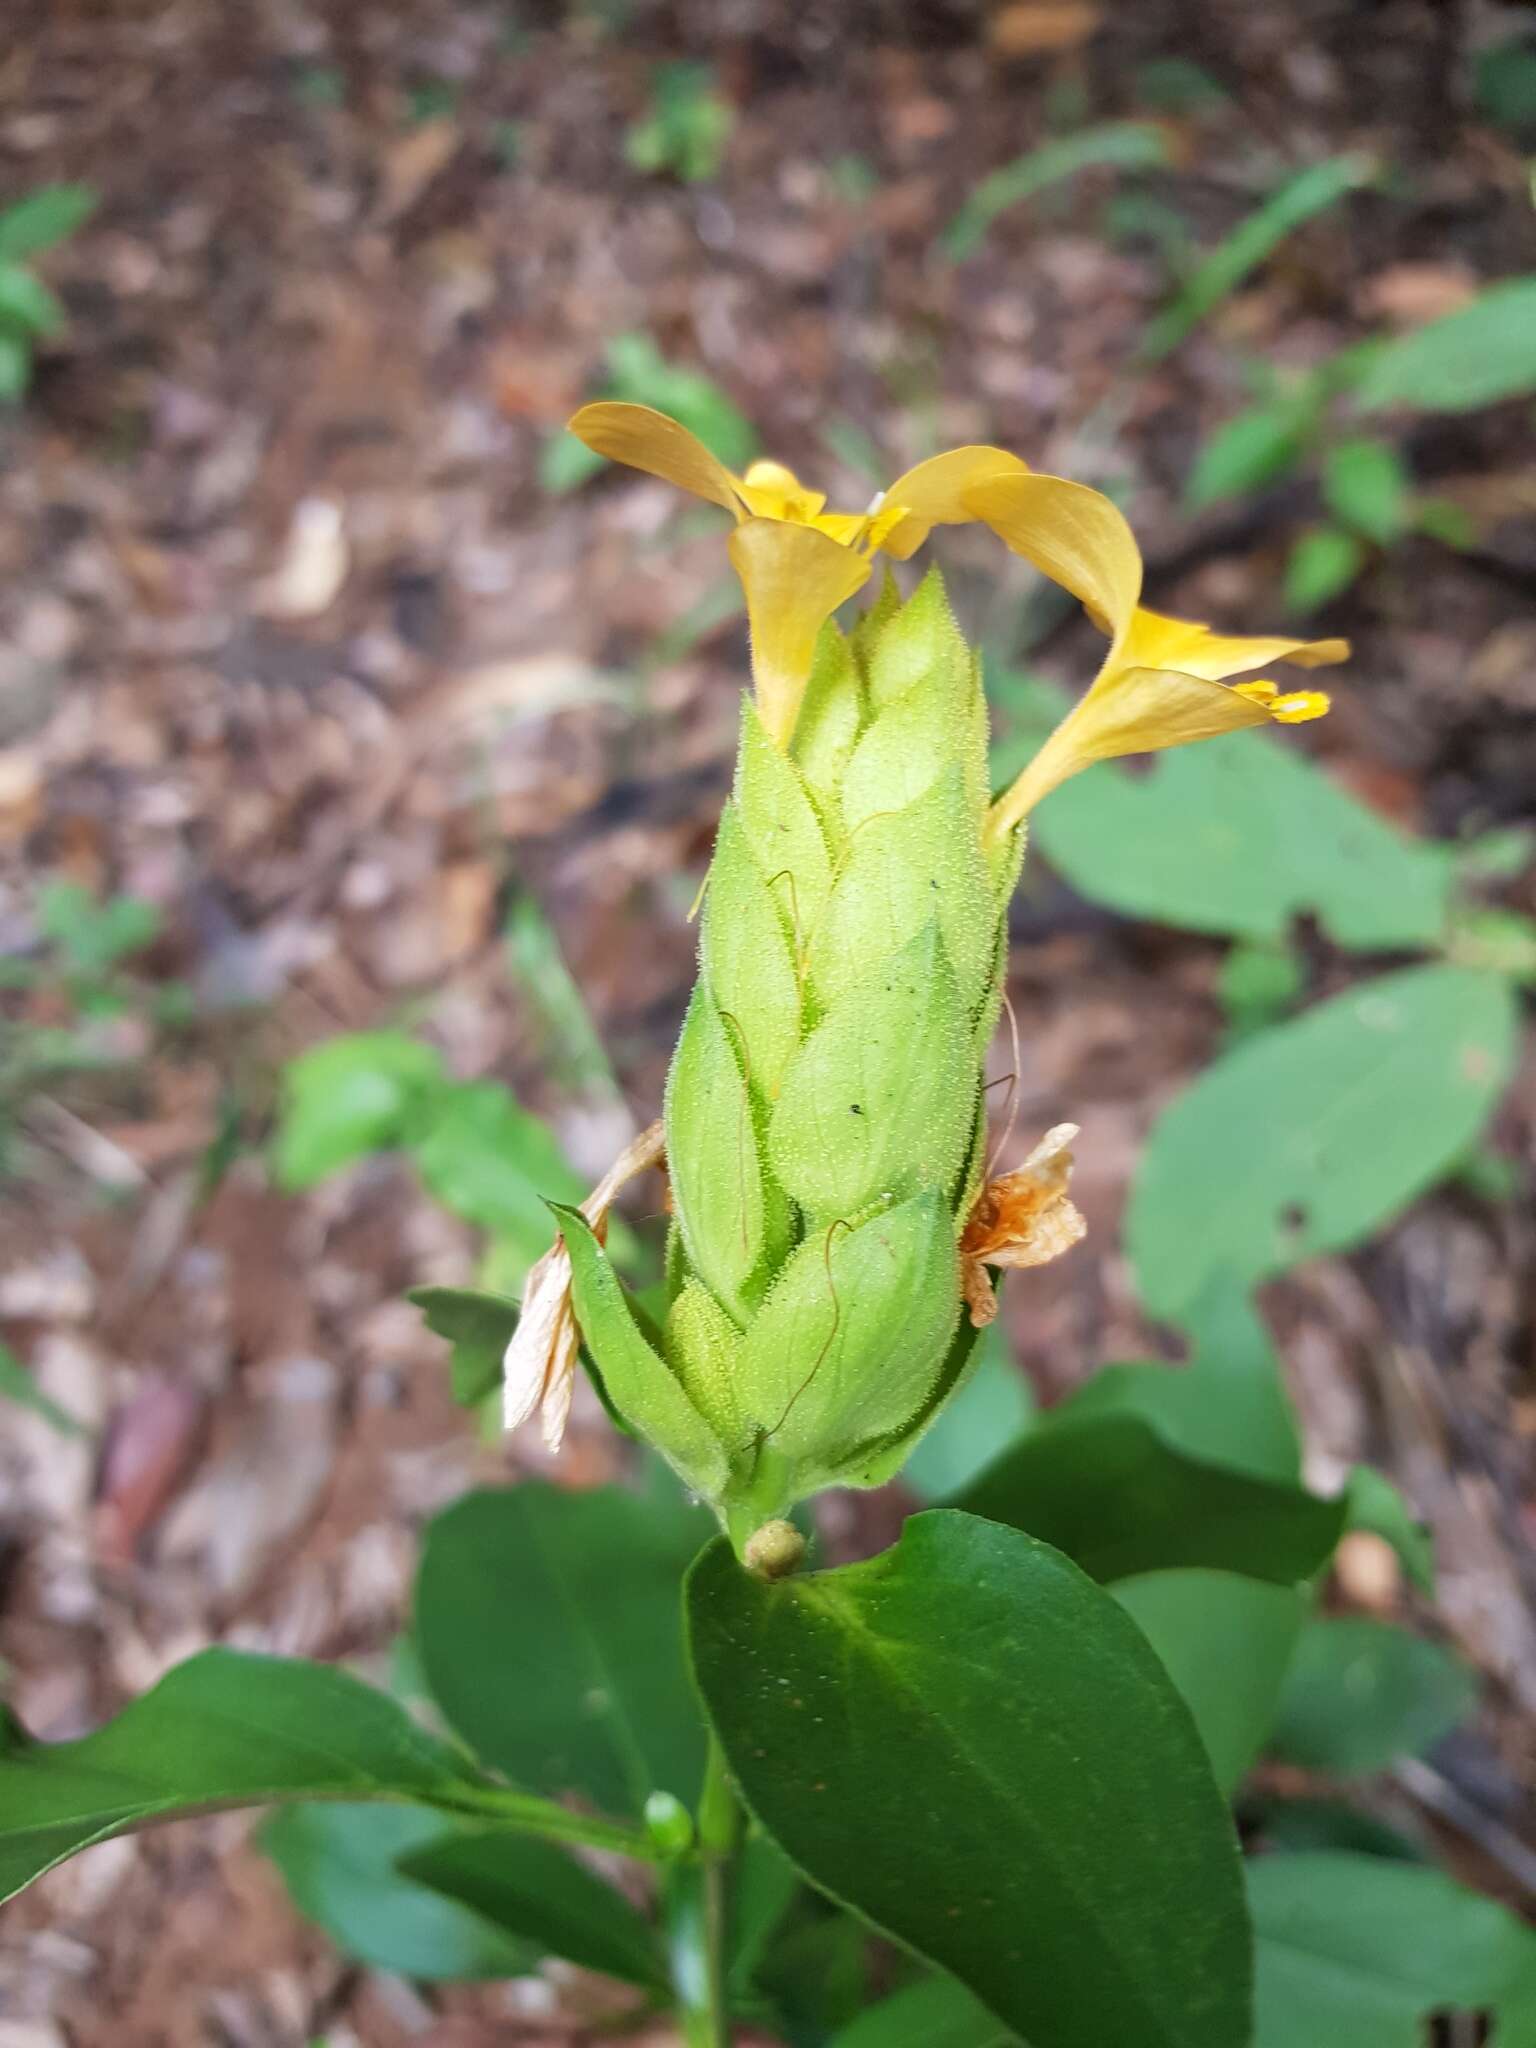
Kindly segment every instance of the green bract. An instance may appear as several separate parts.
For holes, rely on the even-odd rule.
[[[781,751],[747,699],[734,793],[722,819],[704,902],[699,976],[669,1077],[664,1121],[675,1212],[663,1330],[642,1330],[590,1233],[570,1231],[577,1318],[611,1400],[721,1514],[737,1539],[826,1484],[871,1484],[888,1477],[963,1374],[973,1348],[960,1324],[959,1235],[979,1184],[983,1157],[982,1062],[999,1006],[1002,917],[1016,867],[1014,839],[986,850],[987,720],[977,661],[958,631],[936,572],[904,606],[890,589],[848,640],[827,626],[793,741]]]

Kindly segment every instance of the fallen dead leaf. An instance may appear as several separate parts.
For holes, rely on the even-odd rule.
[[[1457,263],[1404,262],[1392,265],[1363,280],[1356,296],[1361,311],[1405,328],[1420,326],[1461,308],[1475,295],[1479,284],[1470,267]]]
[[[1088,0],[1012,0],[993,14],[987,24],[987,42],[993,53],[1007,60],[1077,48],[1099,29],[1102,9]]]
[[[256,608],[274,620],[311,618],[327,610],[341,590],[350,566],[350,553],[341,506],[330,498],[314,497],[301,500],[294,510],[281,562],[256,592]]]

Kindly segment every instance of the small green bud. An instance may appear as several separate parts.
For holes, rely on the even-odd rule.
[[[647,1834],[662,1857],[670,1861],[687,1853],[693,1846],[695,1831],[693,1817],[683,1802],[670,1792],[659,1790],[651,1793],[645,1802],[644,1819]]]

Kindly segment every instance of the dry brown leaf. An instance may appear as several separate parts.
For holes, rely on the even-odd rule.
[[[1088,0],[1013,0],[993,14],[987,25],[987,39],[992,52],[1007,60],[1075,49],[1095,33],[1100,25],[1102,9]]]

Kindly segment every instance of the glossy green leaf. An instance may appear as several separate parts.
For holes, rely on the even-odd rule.
[[[1027,1434],[980,1474],[953,1504],[969,1513],[1025,1530],[1060,1550],[1101,1583],[1149,1572],[1188,1568],[1222,1570],[1284,1586],[1312,1578],[1329,1559],[1345,1524],[1347,1497],[1324,1501],[1300,1488],[1195,1459],[1172,1443],[1143,1415],[1109,1412],[1045,1422]]]
[[[447,1083],[441,1059],[435,1049],[402,1033],[383,1031],[344,1035],[317,1045],[288,1063],[284,1071],[274,1159],[279,1183],[290,1192],[307,1188],[353,1160],[405,1143],[425,1106]]]
[[[426,1808],[370,1804],[310,1803],[284,1808],[261,1829],[261,1844],[277,1865],[296,1907],[328,1933],[346,1954],[374,1968],[419,1980],[496,1979],[531,1973],[540,1958],[538,1949],[401,1872],[396,1859],[444,1836],[444,1815]]]
[[[1400,405],[1439,412],[1470,410],[1536,390],[1536,277],[1524,277],[1491,286],[1468,305],[1422,327],[1385,342],[1373,351],[1356,391],[1357,401],[1368,410]]]
[[[0,259],[10,261],[31,256],[59,243],[77,230],[97,207],[98,194],[86,185],[57,183],[45,186],[0,211]]]
[[[677,1593],[681,1574],[713,1526],[704,1513],[611,1488],[577,1495],[535,1482],[511,1489],[471,1493],[435,1518],[426,1532],[415,1598],[415,1632],[423,1669],[441,1711],[474,1752],[517,1782],[555,1797],[573,1794],[608,1812],[638,1817],[654,1788],[691,1800],[703,1770],[703,1735],[682,1659]]]
[[[935,1976],[916,1982],[870,2009],[837,2034],[830,2048],[1011,2048],[1018,2038],[1000,2025],[994,2016],[951,1976]]]
[[[1336,518],[1349,528],[1382,546],[1401,534],[1407,524],[1412,479],[1396,451],[1385,443],[1365,438],[1347,438],[1329,445],[1323,460],[1321,482],[1324,501]]]
[[[1274,1720],[1290,1660],[1308,1612],[1309,1599],[1303,1592],[1219,1571],[1175,1570],[1147,1574],[1115,1585],[1115,1597],[1141,1628],[1194,1717],[1220,1789],[1231,1795],[1260,1754]]]
[[[1448,917],[1451,863],[1444,850],[1410,841],[1352,797],[1297,750],[1259,733],[1157,755],[1145,774],[1134,777],[1107,763],[1062,786],[1042,805],[1032,827],[1035,846],[1082,894],[1131,916],[1278,945],[1299,915],[1314,914],[1339,944],[1365,950],[1434,945],[1443,937]]]
[[[574,1307],[579,1326],[601,1375],[604,1397],[630,1427],[660,1451],[687,1485],[707,1498],[717,1497],[726,1477],[726,1449],[685,1392],[683,1386],[637,1324],[632,1306],[607,1256],[579,1210],[552,1205],[572,1261]]]
[[[1496,2028],[1491,2048],[1528,2048],[1536,1936],[1503,1907],[1463,1889],[1436,1870],[1364,1855],[1318,1853],[1261,1857],[1247,1867],[1257,1941],[1257,2048],[1425,2048],[1429,2015],[1444,2012],[1520,2014],[1521,2023]]]
[[[977,1342],[979,1356],[961,1388],[918,1442],[903,1468],[903,1479],[926,1501],[935,1502],[957,1493],[996,1457],[999,1446],[1010,1444],[1029,1424],[1035,1408],[1031,1384],[1013,1359],[1001,1321],[988,1325]]]
[[[421,1310],[429,1330],[451,1344],[450,1379],[454,1401],[463,1406],[477,1406],[501,1384],[503,1355],[518,1322],[518,1305],[502,1296],[458,1288],[430,1286],[409,1291],[407,1298]]]
[[[455,1084],[433,1102],[428,1120],[411,1148],[424,1184],[444,1206],[480,1227],[511,1241],[530,1262],[540,1256],[552,1240],[547,1200],[579,1201],[586,1192],[545,1122],[523,1109],[501,1083],[490,1081]]]
[[[1515,1043],[1515,1003],[1504,982],[1468,970],[1429,965],[1358,986],[1241,1047],[1214,1065],[1162,1114],[1144,1154],[1128,1213],[1126,1237],[1144,1299],[1153,1314],[1177,1317],[1220,1277],[1247,1284],[1285,1270],[1320,1252],[1343,1249],[1361,1240],[1443,1174],[1475,1141],[1509,1074]]]
[[[1383,1769],[1399,1757],[1426,1751],[1467,1717],[1477,1701],[1475,1673],[1449,1652],[1400,1628],[1367,1618],[1315,1619],[1304,1632],[1289,1672],[1270,1746],[1282,1760],[1337,1777]]]
[[[1355,534],[1342,527],[1329,524],[1309,528],[1297,538],[1288,557],[1283,582],[1285,602],[1290,611],[1304,617],[1342,595],[1357,580],[1366,564],[1365,548]]]
[[[741,1571],[724,1542],[706,1552],[689,1576],[689,1634],[695,1673],[734,1776],[759,1819],[816,1884],[948,1970],[1037,2048],[1102,2048],[1109,2040],[1153,2048],[1236,2048],[1248,2026],[1248,1944],[1232,1830],[1187,1712],[1133,1622],[1066,1559],[1019,1532],[941,1510],[909,1519],[894,1550],[860,1565],[764,1584]]]
[[[0,1754],[0,1899],[82,1847],[152,1823],[219,1807],[260,1805],[297,1799],[438,1799],[448,1804],[474,1786],[471,1772],[452,1752],[420,1731],[396,1702],[336,1668],[215,1648],[189,1659],[94,1734],[58,1745],[24,1742]]]
[[[1248,408],[1216,431],[1200,448],[1187,487],[1187,503],[1195,510],[1257,490],[1291,473],[1300,464],[1316,406],[1289,396],[1278,401]]]
[[[931,921],[854,990],[845,994],[809,1036],[788,1067],[768,1128],[772,1166],[787,1193],[806,1211],[808,1230],[865,1211],[875,1200],[903,1200],[924,1187],[948,1188],[960,1170],[975,1122],[976,1063],[969,1011],[962,1000],[935,922]]]
[[[618,1890],[594,1875],[559,1847],[502,1830],[438,1830],[435,1839],[411,1847],[399,1860],[401,1874],[454,1902],[515,1941],[624,1981],[661,1989],[666,1980],[655,1934]]]

